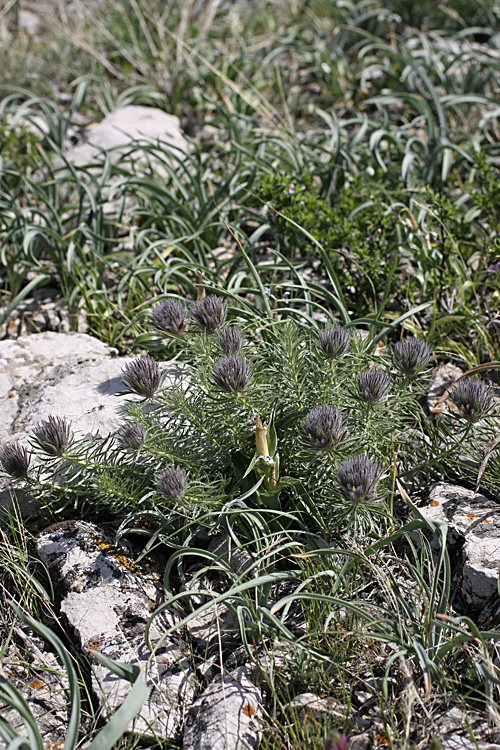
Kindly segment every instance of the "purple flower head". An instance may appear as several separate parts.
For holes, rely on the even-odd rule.
[[[371,502],[376,496],[376,490],[381,474],[381,470],[377,463],[371,461],[365,456],[358,455],[349,458],[342,462],[337,473],[337,479],[339,490],[344,499],[355,505],[364,502]]]
[[[35,441],[42,450],[46,453],[53,456],[63,456],[66,449],[70,443],[71,435],[70,425],[62,418],[49,416],[47,420],[41,421],[33,430]]]
[[[347,737],[341,733],[335,732],[332,736],[324,739],[323,742],[323,750],[346,750],[348,743]]]
[[[365,403],[373,404],[382,399],[386,392],[390,386],[390,379],[385,371],[377,369],[370,369],[357,375],[357,387],[359,395]]]
[[[125,424],[120,427],[116,434],[116,438],[122,447],[131,450],[138,450],[144,444],[146,437],[146,433],[141,424],[134,422],[135,423]]]
[[[0,447],[0,463],[4,471],[11,476],[15,478],[25,478],[28,474],[30,460],[26,449],[20,443],[10,442]]]
[[[122,378],[122,382],[133,392],[142,397],[149,398],[153,396],[160,386],[162,379],[158,363],[149,356],[141,356],[126,365],[123,371]]]
[[[408,337],[395,344],[393,351],[393,357],[396,368],[402,373],[407,376],[411,376],[424,369],[430,361],[432,355],[432,351],[429,345],[423,341],[413,337]]]
[[[186,472],[179,468],[172,465],[162,471],[156,478],[155,486],[159,492],[170,499],[179,500],[184,496],[187,483],[187,477]]]
[[[227,313],[227,303],[217,296],[213,295],[208,295],[195,302],[191,310],[191,316],[201,330],[205,331],[207,334],[211,334],[220,329],[226,321]]]
[[[340,357],[348,350],[350,343],[350,337],[343,327],[327,328],[320,334],[319,345],[325,356],[332,358]]]
[[[227,355],[218,360],[212,369],[211,378],[213,383],[223,390],[229,393],[237,393],[245,390],[251,381],[252,377],[252,372],[249,362],[241,355]]]
[[[172,335],[182,335],[186,326],[187,310],[183,302],[175,299],[166,299],[153,307],[150,316],[152,325],[164,333]]]
[[[302,428],[307,436],[311,444],[316,450],[323,451],[330,451],[340,442],[345,438],[347,432],[343,424],[342,414],[339,410],[327,405],[323,405],[312,409],[308,414],[302,424]]]
[[[464,418],[469,421],[473,422],[485,416],[490,410],[493,405],[494,399],[494,389],[483,381],[470,378],[464,378],[456,383],[453,387],[450,394],[450,398],[460,410]]]
[[[237,355],[240,351],[243,337],[241,331],[237,328],[228,327],[221,331],[217,337],[217,341],[221,349],[228,355]]]

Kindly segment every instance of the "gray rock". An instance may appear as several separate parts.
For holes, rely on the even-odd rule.
[[[254,559],[250,553],[244,549],[234,546],[230,546],[227,537],[221,534],[211,539],[208,550],[218,557],[230,567],[236,574],[240,575],[250,570],[254,563]],[[259,575],[255,567],[252,572],[253,576]]]
[[[482,612],[483,618],[485,605],[490,603],[492,598],[498,600],[497,587],[500,570],[500,546],[499,542],[500,528],[499,503],[484,496],[458,486],[439,482],[431,488],[428,505],[421,510],[430,521],[439,521],[447,523],[449,527],[448,541],[450,553],[454,562],[454,585],[461,593],[467,614]]]
[[[209,655],[220,652],[220,649],[225,650],[232,645],[239,645],[235,638],[239,634],[239,630],[232,614],[224,603],[211,607],[189,621],[186,627],[191,638],[198,649],[205,655]]]
[[[158,630],[151,629],[152,654],[144,642],[145,627],[155,605],[159,578],[145,568],[134,563],[127,548],[115,546],[112,539],[101,529],[90,523],[76,521],[57,524],[38,536],[36,550],[54,578],[59,581],[64,594],[60,607],[78,638],[83,651],[91,657],[93,689],[104,710],[111,714],[122,704],[130,690],[130,683],[118,678],[92,656],[92,652],[97,651],[117,661],[139,665],[152,692],[138,715],[130,726],[130,730],[150,736],[175,737],[184,718],[185,704],[189,704],[194,696],[195,679],[186,650],[171,639],[162,639]]]
[[[36,722],[46,748],[62,746],[66,737],[69,720],[69,684],[64,668],[56,654],[40,650],[29,634],[17,628],[15,633],[23,638],[26,653],[22,653],[11,643],[0,662],[0,675],[18,690],[26,701]],[[14,709],[2,707],[1,718],[22,736],[27,737],[26,727],[19,713]]]
[[[183,750],[249,750],[258,746],[260,736],[258,726],[258,718],[262,710],[262,699],[259,689],[248,679],[246,667],[240,667],[224,678],[220,678],[212,683],[194,703],[189,712],[184,733]]]
[[[176,116],[168,114],[159,109],[145,106],[129,105],[117,109],[105,117],[100,123],[91,126],[86,130],[87,141],[67,149],[65,153],[66,159],[75,166],[83,166],[102,158],[106,154],[115,162],[123,158],[125,152],[136,152],[131,158],[135,164],[140,146],[133,146],[134,142],[145,142],[156,143],[160,141],[168,147],[173,147],[173,151],[180,153],[187,151],[187,143],[180,129],[180,121]]]
[[[307,716],[311,717],[317,721],[324,721],[326,716],[328,716],[341,722],[344,720],[345,711],[343,711],[340,703],[334,699],[330,698],[323,698],[309,692],[297,696],[285,707],[287,711],[294,711],[303,722]]]
[[[431,413],[449,412],[455,409],[447,398],[443,398],[445,393],[464,373],[460,368],[450,363],[446,363],[438,367],[434,372],[428,394],[428,406]]]

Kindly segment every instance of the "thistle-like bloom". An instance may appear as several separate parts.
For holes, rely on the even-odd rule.
[[[25,478],[28,474],[30,460],[26,449],[18,443],[10,442],[0,447],[0,463],[4,471],[11,476],[15,478]]]
[[[217,341],[222,350],[229,355],[237,355],[240,351],[243,337],[241,332],[238,328],[230,327],[220,332],[217,338]]]
[[[49,416],[47,420],[43,420],[34,428],[33,432],[35,440],[39,447],[46,453],[53,456],[63,456],[65,451],[69,444],[71,439],[71,434],[70,425],[62,418]]]
[[[348,744],[348,740],[345,734],[336,732],[334,732],[333,736],[323,739],[323,750],[346,750]]]
[[[349,458],[342,462],[338,470],[337,477],[338,486],[341,494],[346,500],[355,505],[364,502],[371,502],[376,496],[376,490],[381,474],[380,468],[377,463],[371,461],[365,456],[358,455]]]
[[[410,376],[414,375],[425,368],[431,359],[432,353],[431,347],[425,342],[414,337],[410,337],[402,340],[394,345],[393,354],[394,363],[397,369],[406,376]]]
[[[135,423],[125,424],[120,427],[116,434],[116,437],[121,446],[127,449],[136,450],[143,446],[146,438],[146,433],[141,424],[134,422]]]
[[[227,315],[227,305],[220,297],[213,295],[208,295],[195,302],[191,310],[191,316],[195,321],[199,328],[209,334],[213,333],[224,325]]]
[[[343,417],[339,410],[327,405],[323,405],[312,409],[308,414],[302,424],[302,427],[312,445],[316,450],[323,451],[327,451],[331,450],[340,442],[345,438],[347,432],[343,424]]]
[[[365,403],[373,404],[382,399],[386,392],[390,386],[390,379],[385,371],[378,369],[370,369],[357,375],[357,387],[359,395]]]
[[[187,319],[187,310],[183,302],[175,299],[166,299],[153,307],[150,316],[151,322],[154,327],[167,334],[181,336],[185,330]]]
[[[158,363],[149,356],[143,356],[137,358],[125,366],[122,377],[122,382],[132,391],[137,394],[146,398],[151,398],[160,386],[162,380]]]
[[[223,390],[229,393],[237,393],[245,390],[251,381],[252,377],[252,371],[249,362],[241,355],[227,355],[218,360],[212,369],[211,378],[213,383]]]
[[[350,337],[347,331],[343,327],[327,328],[322,332],[319,341],[319,345],[322,351],[327,357],[332,358],[340,357],[348,350],[350,343]]]
[[[464,378],[455,384],[452,389],[450,394],[450,398],[460,410],[464,418],[471,422],[475,421],[486,415],[493,405],[494,399],[494,389],[483,381],[470,378]]]
[[[156,489],[162,494],[171,499],[178,500],[182,498],[185,493],[187,482],[187,477],[186,472],[179,468],[172,465],[162,471],[156,478]]]

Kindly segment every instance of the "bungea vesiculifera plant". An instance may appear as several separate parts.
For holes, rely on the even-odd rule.
[[[131,393],[127,422],[107,440],[70,440],[70,426],[54,417],[36,427],[33,440],[41,461],[31,465],[28,452],[19,443],[3,446],[0,457],[3,469],[17,480],[26,476],[34,488],[45,483],[51,496],[98,510],[104,506],[132,510],[152,508],[202,508],[234,501],[250,507],[279,508],[307,517],[311,526],[330,532],[346,526],[359,535],[370,531],[391,514],[390,479],[393,471],[418,483],[420,467],[425,467],[422,486],[430,480],[426,473],[438,467],[437,458],[458,452],[467,432],[463,427],[488,411],[492,404],[490,388],[480,381],[466,380],[456,386],[451,396],[463,413],[464,421],[442,420],[428,428],[428,420],[419,400],[428,382],[419,372],[429,364],[431,352],[426,343],[412,338],[403,339],[384,355],[373,356],[359,334],[344,328],[329,328],[315,332],[291,321],[243,333],[233,320],[228,324],[229,309],[224,299],[211,295],[195,302],[190,312],[198,328],[184,329],[182,339],[190,365],[184,385],[168,384],[168,370],[148,356],[138,356],[124,367],[122,381]],[[152,320],[160,335],[175,328],[170,316],[177,312],[177,331],[189,309],[176,299],[171,307],[165,301],[153,307]]]

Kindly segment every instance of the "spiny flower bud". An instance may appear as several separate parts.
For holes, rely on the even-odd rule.
[[[229,393],[232,392],[237,393],[243,391],[249,384],[252,378],[252,371],[249,363],[242,355],[228,355],[221,358],[214,366],[211,375],[212,382],[223,390]]]
[[[229,327],[220,332],[217,338],[217,341],[222,350],[227,354],[237,355],[240,351],[243,337],[241,331],[237,328],[233,328]]]
[[[348,350],[350,343],[350,337],[347,331],[343,327],[327,328],[322,332],[319,341],[319,345],[323,353],[330,358],[340,357]]]
[[[191,310],[191,316],[195,321],[199,328],[209,334],[213,333],[224,325],[227,315],[227,305],[220,297],[213,295],[209,295],[198,300],[193,306]]]
[[[432,350],[426,342],[413,337],[408,337],[399,342],[394,345],[393,354],[394,363],[397,369],[406,376],[411,376],[424,369],[430,361],[432,354]]]
[[[152,326],[167,334],[182,336],[186,326],[187,311],[183,302],[175,299],[166,299],[153,307],[150,314]]]
[[[116,434],[116,437],[121,446],[127,449],[136,450],[143,446],[146,438],[146,433],[141,424],[134,422],[135,423],[125,424],[120,427]]]
[[[25,478],[28,473],[30,460],[26,449],[18,443],[11,442],[0,447],[0,463],[4,471],[11,476],[15,478]]]
[[[349,458],[342,462],[338,469],[337,478],[339,490],[343,497],[348,501],[356,505],[362,502],[371,502],[376,496],[376,490],[381,474],[380,468],[377,463],[371,461],[365,456],[358,455]]]
[[[486,415],[493,405],[494,399],[494,389],[483,381],[470,378],[464,378],[455,384],[452,389],[450,394],[450,398],[460,410],[464,418],[471,422],[475,421]]]
[[[156,478],[156,487],[159,492],[169,498],[176,500],[178,500],[182,498],[186,490],[187,480],[186,472],[179,468],[172,465],[162,471]]]
[[[302,427],[313,447],[318,450],[323,451],[327,451],[331,450],[346,437],[347,432],[343,425],[343,417],[339,410],[327,405],[323,405],[312,409],[308,414],[302,424]]]
[[[45,453],[55,456],[63,456],[65,451],[69,444],[71,437],[70,425],[62,418],[49,416],[47,420],[43,420],[34,428],[33,432],[35,440],[38,445]]]
[[[384,371],[379,369],[370,369],[357,375],[357,387],[359,395],[365,403],[373,404],[382,399],[382,398],[390,386],[390,379]]]
[[[157,362],[148,356],[143,356],[137,358],[125,366],[122,377],[122,382],[132,391],[137,394],[146,398],[151,398],[161,385],[161,376],[159,367]]]

